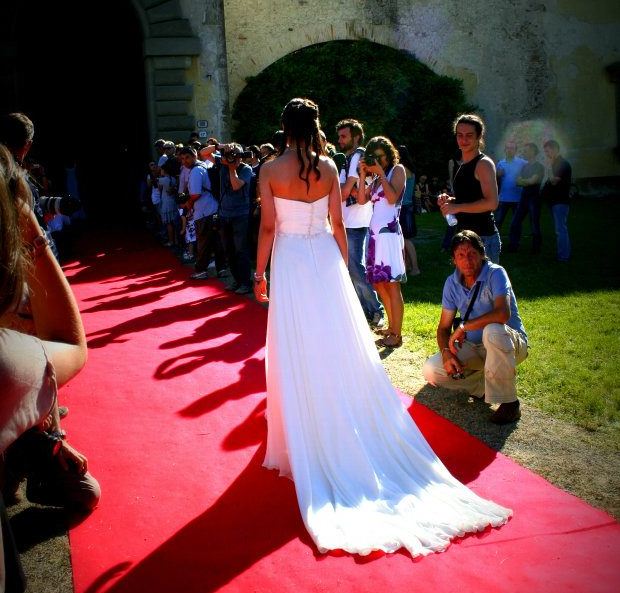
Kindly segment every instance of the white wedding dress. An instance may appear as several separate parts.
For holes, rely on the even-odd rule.
[[[300,511],[307,529],[321,553],[334,549],[365,555],[375,550],[391,552],[404,547],[414,556],[445,550],[452,538],[506,523],[512,511],[478,496],[454,478],[433,452],[399,399],[385,372],[347,270],[327,221],[328,196],[311,203],[275,197],[276,233],[272,258],[266,359],[268,439],[265,465],[294,480]]]

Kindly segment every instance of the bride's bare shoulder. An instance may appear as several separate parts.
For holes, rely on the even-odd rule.
[[[319,157],[319,166],[334,173],[337,173],[336,163],[328,156],[323,155]]]

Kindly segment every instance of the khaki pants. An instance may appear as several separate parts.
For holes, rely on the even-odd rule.
[[[516,385],[516,366],[527,358],[528,352],[527,342],[521,334],[506,325],[493,323],[486,326],[483,331],[482,344],[475,344],[465,340],[457,356],[464,366],[465,379],[452,379],[444,369],[441,353],[437,353],[428,359],[423,366],[423,375],[427,382],[435,386],[456,390],[463,390],[477,397],[485,396],[486,403],[509,403],[517,400]]]

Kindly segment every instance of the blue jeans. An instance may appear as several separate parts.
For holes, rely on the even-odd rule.
[[[485,252],[490,261],[494,263],[499,265],[499,261],[501,248],[501,242],[499,232],[496,232],[495,234],[488,236],[482,236],[480,237],[485,247]]]
[[[366,256],[366,245],[368,233],[368,229],[365,227],[361,228],[346,228],[348,247],[348,269],[353,285],[365,314],[368,319],[372,319],[373,315],[378,312],[382,313],[383,309],[374,290],[366,279],[366,270],[365,266]]]
[[[560,261],[568,261],[571,254],[571,248],[568,230],[567,221],[569,210],[569,204],[556,204],[551,207],[557,241],[557,259]]]
[[[541,204],[539,196],[529,197],[525,194],[519,203],[517,210],[513,217],[509,233],[509,248],[518,249],[522,231],[522,222],[529,213],[532,233],[532,247],[534,251],[539,251],[542,241],[540,222]]]
[[[495,223],[498,230],[501,230],[501,227],[506,216],[510,210],[513,210],[513,221],[519,202],[512,202],[500,201],[498,206],[494,213],[495,219]]]
[[[252,286],[251,275],[251,266],[249,257],[248,236],[248,215],[240,215],[242,216],[226,217],[220,216],[220,231],[225,251],[227,255],[231,272],[236,283],[240,286]]]

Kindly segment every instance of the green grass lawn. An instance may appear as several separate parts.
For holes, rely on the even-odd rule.
[[[620,428],[620,256],[618,222],[620,215],[620,201],[616,198],[578,199],[571,204],[569,225],[573,254],[570,264],[555,263],[555,237],[549,210],[544,207],[542,217],[544,243],[542,254],[535,256],[530,254],[531,241],[528,220],[524,224],[524,235],[519,254],[502,253],[501,263],[509,273],[530,344],[530,356],[518,369],[518,392],[522,400],[554,416],[590,429]],[[410,337],[408,348],[429,355],[436,351],[435,331],[440,313],[442,288],[446,277],[453,269],[448,254],[439,250],[446,223],[438,213],[417,215],[418,233],[415,242],[422,274],[409,280],[404,288],[405,308],[404,333]],[[506,245],[509,220],[505,220],[502,240]]]

